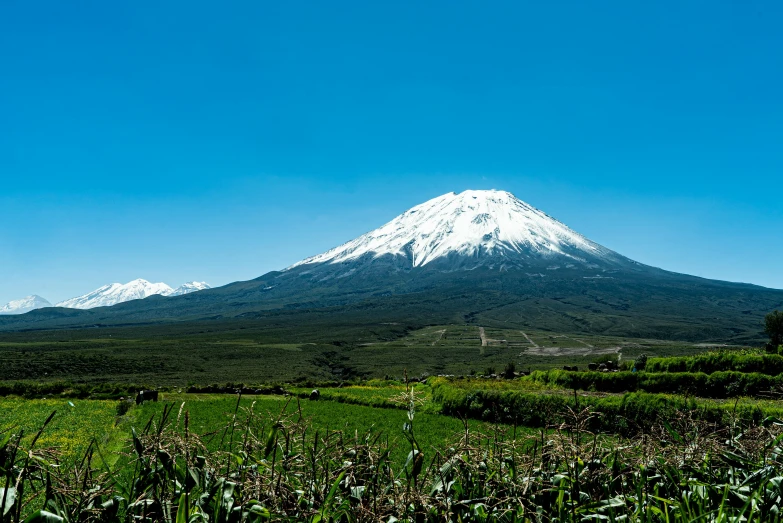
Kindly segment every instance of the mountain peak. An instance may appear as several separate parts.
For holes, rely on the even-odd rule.
[[[53,306],[47,300],[37,295],[31,295],[21,299],[11,301],[0,309],[0,315],[22,314],[36,309]]]
[[[179,287],[171,292],[166,296],[178,296],[212,288],[205,282],[191,281],[183,284]]]
[[[103,286],[87,294],[57,303],[56,306],[69,308],[86,309],[103,306],[109,306],[131,300],[140,299],[159,294],[166,295],[174,291],[166,283],[151,283],[144,279],[139,278],[125,284],[115,283]]]
[[[55,306],[82,309],[89,309],[97,307],[114,305],[128,301],[146,298],[153,295],[176,296],[211,288],[204,282],[190,281],[175,289],[164,283],[152,283],[145,279],[139,278],[125,284],[115,283],[105,285],[89,293],[57,303]]]
[[[432,199],[410,209],[379,228],[322,254],[309,258],[290,267],[314,264],[336,264],[359,260],[371,260],[386,256],[406,258],[411,267],[421,267],[439,261],[455,258],[462,268],[470,268],[498,260],[518,265],[526,265],[533,261],[554,260],[558,258],[567,263],[592,264],[599,260],[615,263],[620,256],[593,242],[506,191],[490,190],[467,190],[460,193],[451,192]]]

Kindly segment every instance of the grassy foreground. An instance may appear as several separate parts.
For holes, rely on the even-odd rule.
[[[454,418],[436,413],[440,407],[431,400],[446,386],[458,391],[466,383],[445,381],[432,387],[383,384],[325,391],[322,401],[314,402],[293,397],[168,394],[163,402],[134,406],[118,417],[117,401],[0,399],[0,520],[4,522],[117,521],[225,522],[260,521],[639,521],[780,521],[783,478],[783,422],[776,419],[717,421],[702,418],[696,410],[678,410],[628,437],[601,435],[593,429],[603,414],[589,406],[563,405],[550,413],[557,422],[538,430]],[[118,458],[105,461],[107,451]]]

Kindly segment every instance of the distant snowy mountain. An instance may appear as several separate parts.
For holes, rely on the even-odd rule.
[[[132,300],[141,299],[154,295],[167,295],[175,291],[171,287],[164,283],[152,283],[143,279],[137,279],[126,284],[114,283],[101,287],[87,294],[60,302],[55,305],[61,307],[81,309],[87,309],[104,306],[110,306],[125,302]]]
[[[114,283],[101,287],[87,294],[57,303],[56,307],[62,307],[80,309],[88,309],[105,306],[110,306],[129,301],[146,298],[153,295],[172,296],[178,296],[210,288],[205,282],[188,282],[175,289],[164,283],[152,283],[143,279],[137,279],[126,284]]]
[[[201,282],[193,281],[185,283],[171,292],[165,295],[170,296],[177,296],[208,289],[212,288],[205,282]]]
[[[319,266],[339,266],[343,276],[350,270],[354,271],[383,258],[392,259],[400,269],[436,265],[440,270],[471,269],[479,266],[520,267],[545,264],[554,269],[568,267],[594,268],[598,264],[602,266],[624,264],[629,261],[616,253],[593,242],[506,191],[469,190],[461,193],[448,193],[412,208],[381,227],[322,254],[308,258],[285,270]]]
[[[52,304],[42,297],[36,295],[32,295],[21,299],[12,301],[0,308],[0,314],[5,315],[22,314],[36,309],[53,306]]]

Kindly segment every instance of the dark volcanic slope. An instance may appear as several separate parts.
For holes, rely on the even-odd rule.
[[[509,328],[538,328],[566,332],[592,332],[627,336],[710,341],[756,342],[762,339],[761,320],[769,310],[783,307],[783,291],[675,274],[636,263],[589,240],[509,194],[492,191],[468,191],[459,195],[445,195],[418,206],[378,229],[319,256],[313,257],[284,271],[269,273],[257,279],[177,297],[155,296],[110,307],[84,310],[45,308],[20,316],[0,316],[0,330],[43,329],[243,318],[249,321],[274,323],[275,318],[301,316],[303,322],[317,310],[339,322],[405,322],[412,325],[465,322]]]
[[[115,306],[84,311],[53,308],[42,309],[20,316],[0,317],[0,330],[11,330],[142,324],[159,322],[233,318],[245,318],[249,321],[273,321],[275,316],[300,314],[317,309],[326,309],[336,321],[386,322],[398,321],[420,324],[467,322],[511,328],[542,328],[565,332],[596,332],[628,336],[713,341],[756,342],[762,338],[761,317],[770,310],[783,307],[783,292],[754,286],[707,280],[641,267],[638,272],[617,272],[599,277],[592,275],[557,277],[550,275],[532,277],[519,270],[499,271],[483,267],[472,271],[441,272],[420,268],[384,276],[366,275],[316,282],[301,269],[270,273],[258,279],[178,297],[168,298],[156,296]]]

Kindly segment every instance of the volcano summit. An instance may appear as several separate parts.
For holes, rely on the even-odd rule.
[[[585,268],[610,267],[624,264],[627,260],[570,229],[563,224],[505,191],[480,191],[471,190],[460,193],[448,193],[412,208],[381,227],[322,254],[307,258],[288,269],[309,265],[338,264],[354,269],[390,255],[400,268],[422,268],[428,266],[441,270],[472,269],[482,266],[503,268],[536,266],[542,263]]]

